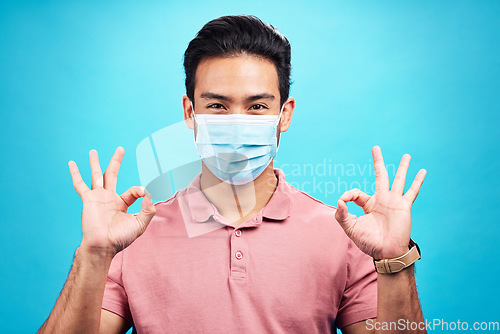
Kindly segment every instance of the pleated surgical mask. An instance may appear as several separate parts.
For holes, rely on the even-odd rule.
[[[248,183],[256,179],[265,169],[276,155],[278,150],[277,137],[277,127],[283,110],[283,106],[279,115],[257,115],[235,114],[220,115],[208,114],[197,114],[193,112],[197,127],[195,143],[198,154],[211,172],[221,180],[230,184],[239,185]]]

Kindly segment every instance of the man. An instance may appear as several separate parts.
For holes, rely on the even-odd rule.
[[[186,125],[194,130],[196,147],[202,161],[202,171],[189,186],[168,200],[154,204],[143,187],[132,187],[120,196],[116,192],[117,175],[124,153],[121,147],[117,149],[103,176],[95,149],[89,152],[92,177],[90,190],[83,181],[75,163],[70,161],[69,166],[75,188],[83,200],[83,239],[76,252],[72,270],[51,314],[39,331],[63,333],[84,332],[123,333],[133,325],[141,333],[328,333],[339,327],[345,333],[381,332],[391,323],[421,323],[423,319],[415,284],[413,263],[418,257],[418,250],[410,239],[410,210],[425,176],[425,169],[419,172],[407,193],[403,195],[409,155],[403,156],[391,189],[379,146],[372,149],[377,184],[375,194],[370,196],[356,189],[345,192],[338,201],[338,209],[328,206],[295,189],[285,181],[283,172],[272,167],[281,134],[289,128],[296,100],[289,96],[290,76],[290,46],[287,39],[271,26],[252,16],[225,16],[207,23],[185,51],[186,93],[182,100]],[[357,218],[349,214],[346,205],[350,200],[362,207],[365,215]],[[203,230],[206,226],[217,226],[193,238],[186,236],[187,223]],[[128,207],[140,197],[145,197],[138,215],[126,214]],[[409,328],[398,327],[398,332],[409,332]],[[372,259],[377,259],[377,272]]]

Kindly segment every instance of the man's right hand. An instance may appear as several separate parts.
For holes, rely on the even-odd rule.
[[[156,208],[152,201],[151,197],[144,187],[135,186],[130,188],[120,196],[116,192],[117,176],[124,154],[123,147],[118,147],[115,152],[104,174],[101,170],[97,151],[92,149],[89,153],[91,172],[91,190],[83,181],[77,166],[73,160],[68,163],[74,187],[83,201],[82,222],[83,236],[80,248],[87,251],[106,254],[112,257],[117,253],[127,247],[144,232],[156,212]],[[145,197],[142,202],[142,209],[137,215],[127,214],[128,207],[141,197]]]

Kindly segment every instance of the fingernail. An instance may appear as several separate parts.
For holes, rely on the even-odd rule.
[[[150,192],[145,189],[144,188],[145,196],[146,197],[150,199],[152,199],[152,194],[151,196]]]

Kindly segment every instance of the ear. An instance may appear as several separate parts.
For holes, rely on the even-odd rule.
[[[289,97],[284,104],[282,113],[281,118],[280,127],[280,131],[283,132],[287,131],[291,123],[291,121],[293,113],[295,106],[295,100],[293,97]]]
[[[187,95],[185,93],[182,98],[182,102],[184,113],[184,119],[186,124],[188,128],[193,130],[194,128],[194,119],[193,110],[190,99],[189,99]]]

